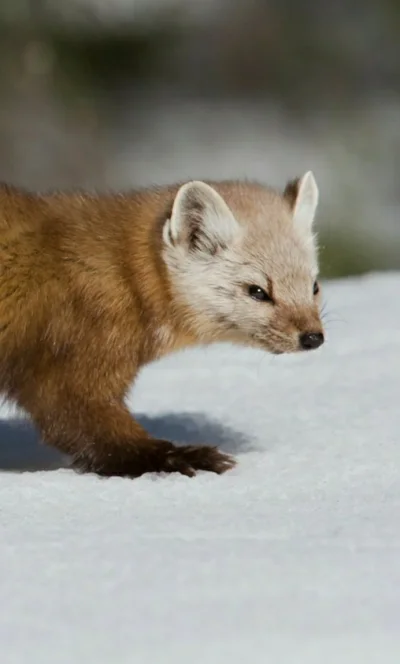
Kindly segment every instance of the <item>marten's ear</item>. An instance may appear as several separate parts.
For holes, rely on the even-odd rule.
[[[288,183],[284,191],[284,196],[289,203],[292,209],[294,223],[304,230],[310,232],[312,228],[319,199],[319,193],[317,184],[312,172],[308,171],[303,176]]]
[[[212,187],[200,181],[192,181],[183,185],[179,190],[175,198],[170,219],[165,223],[163,236],[168,245],[182,245],[191,250],[214,255],[218,250],[226,248],[230,245],[240,230],[239,225],[225,201]]]

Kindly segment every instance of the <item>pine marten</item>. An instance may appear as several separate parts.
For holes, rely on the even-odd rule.
[[[195,181],[125,193],[95,195],[78,192],[36,194],[5,184],[0,184],[0,391],[29,415],[44,442],[71,456],[74,469],[104,476],[138,476],[147,472],[178,472],[192,477],[199,469],[221,473],[234,467],[235,459],[211,446],[177,446],[170,441],[154,439],[132,416],[125,404],[125,397],[141,366],[185,347],[224,341],[256,347],[277,354],[317,348],[325,339],[319,311],[318,252],[313,226],[318,200],[318,187],[311,171],[303,176],[289,181],[282,193],[258,183],[239,181]]]

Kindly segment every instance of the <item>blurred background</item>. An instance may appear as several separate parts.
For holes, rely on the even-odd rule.
[[[400,0],[226,0],[0,0],[0,180],[39,190],[54,188],[123,189],[192,178],[254,178],[282,188],[287,180],[312,168],[320,185],[321,201],[318,218],[324,277],[334,277],[400,267]]]

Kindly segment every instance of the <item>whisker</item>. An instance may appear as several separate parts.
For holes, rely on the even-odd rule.
[[[350,323],[347,320],[339,318],[333,318],[329,316],[329,317],[325,315],[326,316],[321,316],[321,319],[324,324],[332,322],[336,322],[346,324]]]

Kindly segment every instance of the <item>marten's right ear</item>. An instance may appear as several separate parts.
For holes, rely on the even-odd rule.
[[[171,246],[181,245],[192,251],[210,254],[215,254],[218,250],[226,248],[233,242],[240,230],[239,225],[225,201],[212,187],[201,181],[192,181],[183,185],[179,190],[175,198],[170,219],[165,223],[163,236],[165,242]]]

